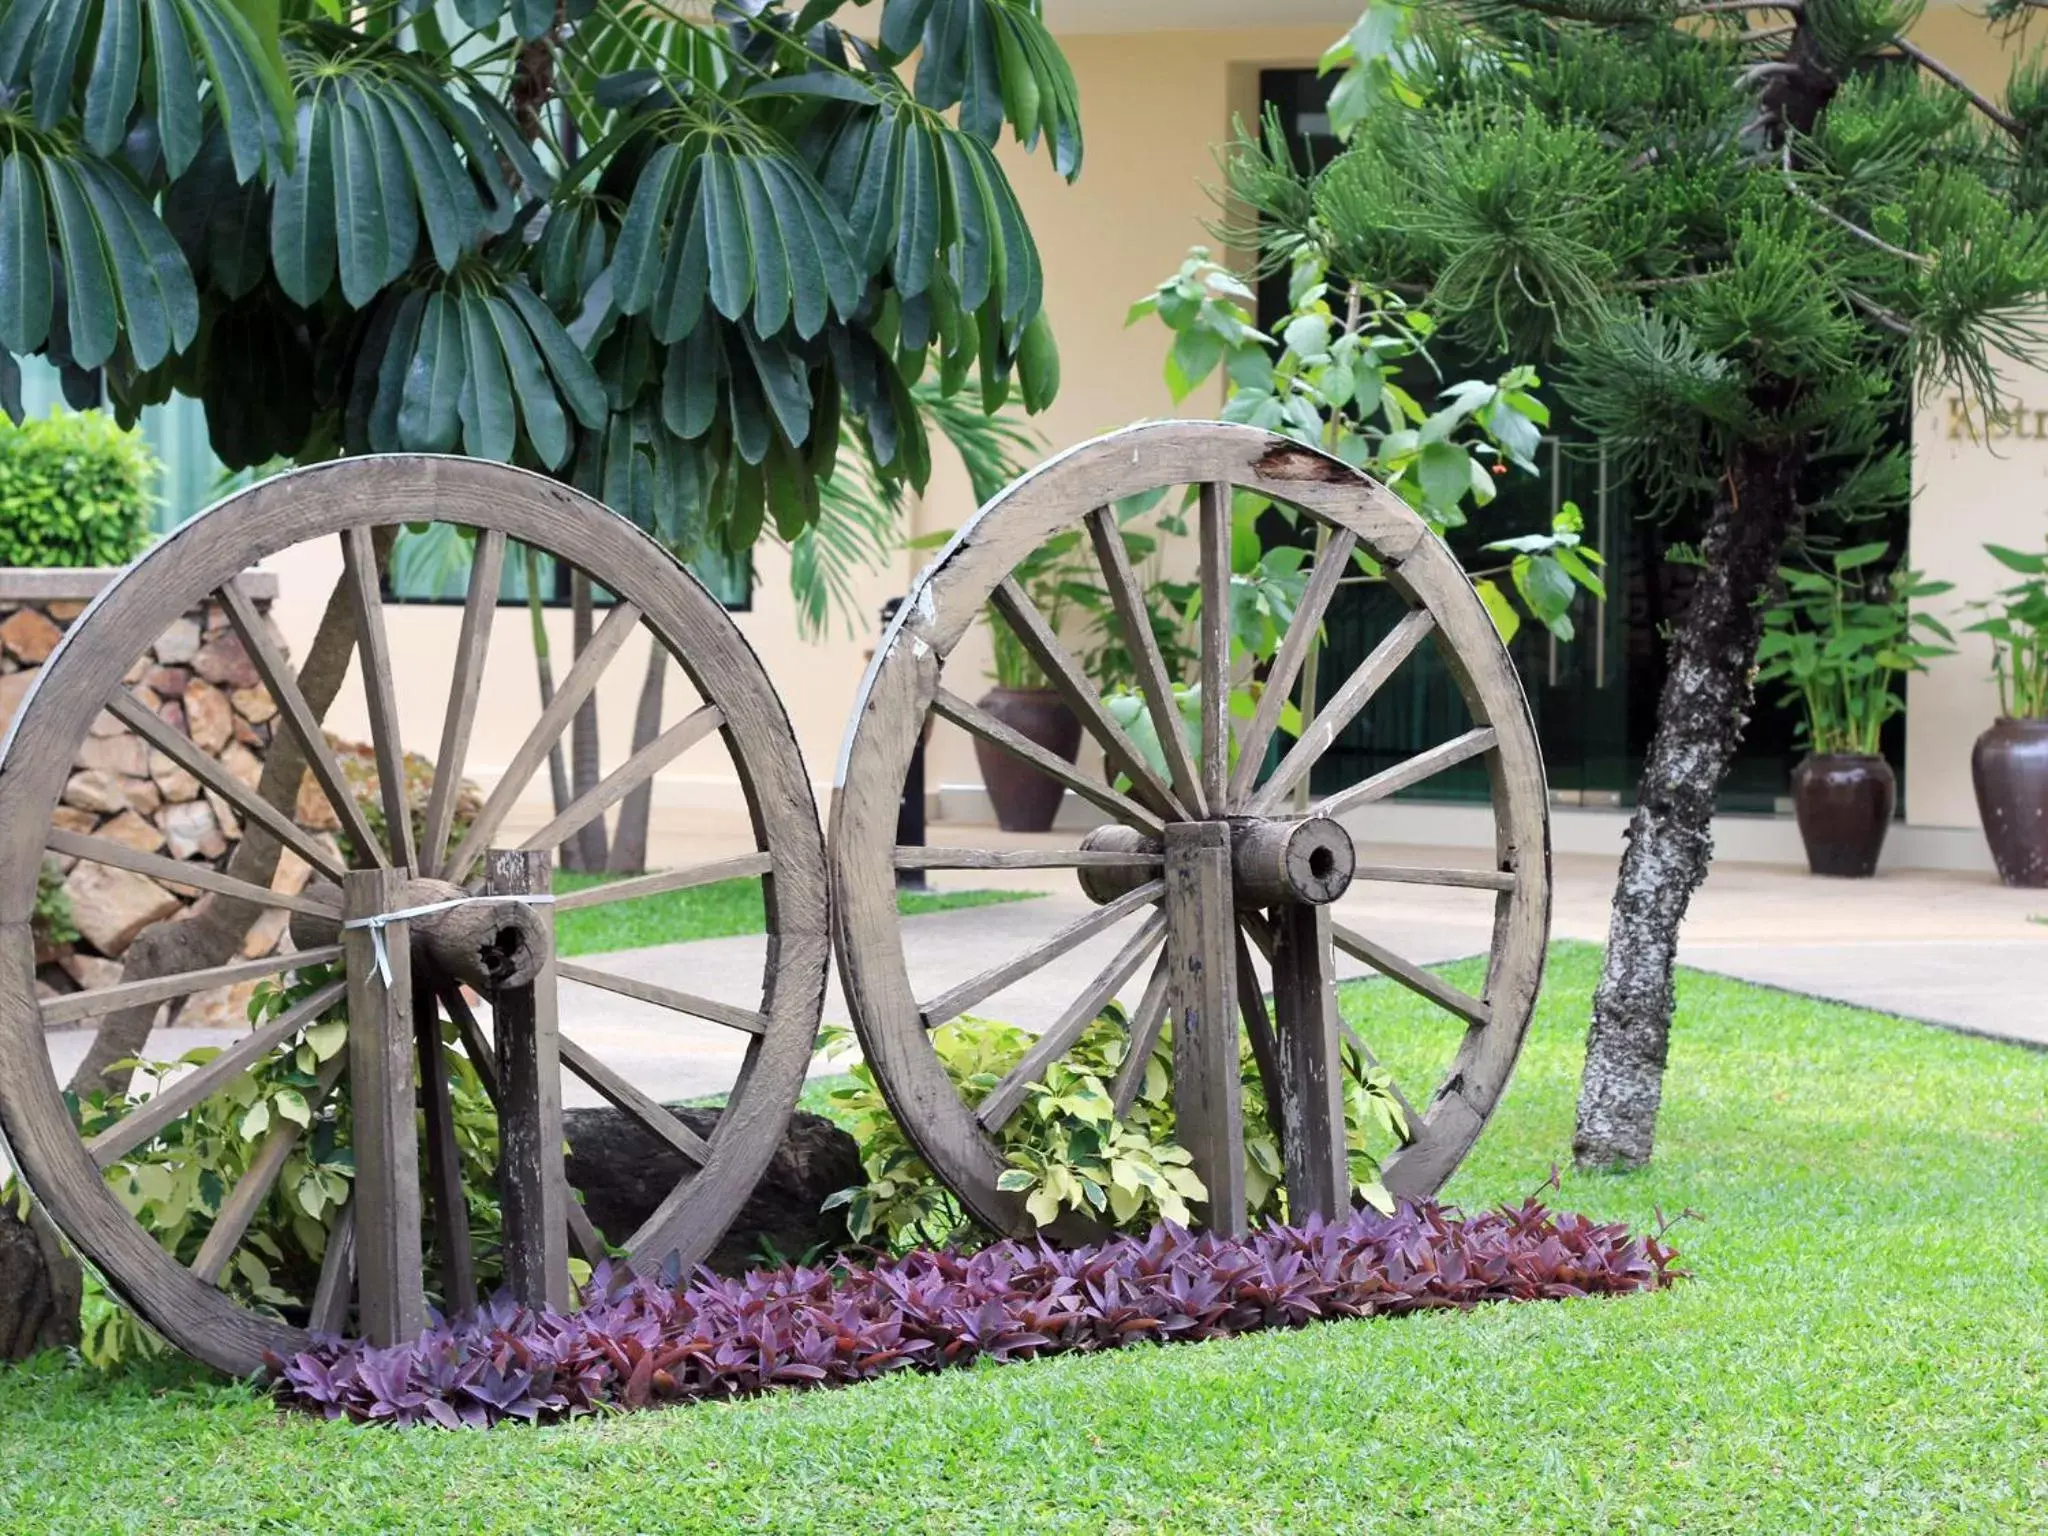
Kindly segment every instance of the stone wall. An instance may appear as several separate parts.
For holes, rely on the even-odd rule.
[[[222,865],[242,830],[231,804],[104,712],[82,745],[53,820],[59,828],[114,840],[163,857]],[[240,782],[255,787],[277,710],[218,606],[209,604],[171,624],[126,676],[132,694],[186,734]],[[108,985],[120,978],[120,957],[138,932],[154,922],[187,914],[210,897],[194,889],[99,864],[52,855],[79,938],[39,949],[39,986],[51,993]],[[0,731],[4,731],[42,664],[113,570],[0,570]],[[243,1016],[247,987],[194,998],[180,1018],[186,1024],[225,1023]],[[270,953],[282,940],[287,913],[275,909],[261,918],[243,946],[250,958]],[[318,792],[301,798],[301,821],[326,835],[338,823]],[[242,581],[265,618],[277,592],[275,577],[252,571]],[[309,867],[287,850],[282,855],[275,887],[294,891],[304,885]]]

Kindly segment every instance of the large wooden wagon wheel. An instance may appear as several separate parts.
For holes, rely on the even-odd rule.
[[[349,460],[276,478],[223,502],[161,541],[78,618],[19,709],[0,767],[0,1121],[9,1155],[62,1231],[149,1322],[190,1353],[239,1373],[320,1328],[387,1342],[419,1331],[429,1296],[458,1315],[478,1299],[460,1159],[451,1129],[444,1035],[458,1038],[498,1108],[505,1283],[530,1303],[570,1304],[569,1253],[598,1261],[612,1244],[646,1266],[702,1259],[752,1190],[780,1139],[810,1058],[826,969],[824,845],[791,727],[759,663],[719,603],[654,542],[606,509],[556,483],[501,466],[444,457]],[[108,1188],[107,1172],[177,1128],[195,1106],[325,1016],[347,1018],[347,1044],[320,1067],[311,1106],[315,1127],[347,1104],[356,1173],[308,1308],[245,1308],[219,1285],[302,1129],[280,1119],[214,1217],[190,1267],[169,1255]],[[29,922],[45,851],[290,912],[296,950],[38,1001]],[[313,879],[296,895],[52,823],[75,756],[104,707],[221,798],[253,840],[273,836],[312,866]],[[260,977],[293,978],[310,993],[88,1140],[78,1130],[46,1056],[45,1028]],[[717,1000],[555,958],[553,913],[735,877],[761,879],[769,925],[768,961],[754,996]],[[200,749],[132,681],[135,661],[184,614],[209,601],[224,608],[277,712],[272,752],[299,752],[340,828],[337,841],[304,830],[288,793],[274,806]],[[556,847],[697,743],[728,755],[751,808],[753,852],[545,899]],[[365,814],[292,666],[236,578],[253,563],[309,543],[337,549],[381,793],[381,819]],[[508,815],[610,663],[641,629],[674,657],[699,697],[681,719],[530,836],[502,835]],[[626,1069],[558,1029],[557,988],[570,982],[657,1005],[675,1036],[715,1037],[738,1066],[727,1106],[708,1139],[662,1107]],[[513,697],[483,691],[502,570],[534,549],[585,573],[612,603],[544,711],[533,700],[530,660]],[[563,1071],[635,1118],[681,1157],[682,1177],[638,1231],[597,1233],[564,1178]],[[441,523],[470,531],[475,548],[450,676],[424,675],[417,657],[395,653],[376,561],[394,526]],[[538,716],[464,827],[456,790],[480,711]],[[433,753],[439,768],[418,836],[403,789],[402,744]],[[426,690],[439,741],[400,743],[401,704]],[[462,984],[490,1002],[487,1036]]]
[[[1126,1111],[1165,1018],[1172,1016],[1177,1133],[1213,1198],[1203,1215],[1213,1228],[1236,1231],[1246,1223],[1238,1045],[1241,1008],[1282,1139],[1291,1214],[1349,1208],[1334,951],[1342,951],[1440,1008],[1463,1042],[1434,1093],[1411,1098],[1411,1138],[1383,1167],[1392,1192],[1416,1197],[1439,1189],[1483,1128],[1514,1065],[1540,983],[1549,907],[1548,798],[1520,679],[1473,587],[1445,545],[1396,497],[1343,463],[1252,427],[1160,422],[1086,443],[1027,475],[979,511],[922,576],[873,660],[843,754],[831,828],[834,947],[863,1049],[909,1138],[979,1219],[1002,1231],[1029,1231],[1020,1196],[997,1188],[1005,1164],[994,1134],[1020,1111],[1027,1090],[1159,953],[1130,1018],[1133,1044],[1112,1096]],[[1105,815],[1105,825],[1060,851],[895,846],[897,798],[924,722],[934,714],[1047,772]],[[897,869],[1071,868],[1094,908],[1016,956],[943,990],[914,988],[892,889]],[[1229,750],[1227,605],[1232,486],[1296,507],[1329,531],[1255,715]],[[1127,497],[1188,485],[1199,488],[1201,747],[1189,747],[1111,504]],[[1119,616],[1169,771],[1154,770],[1011,573],[1051,537],[1085,526],[1105,590]],[[1470,711],[1470,730],[1296,812],[1291,793],[1387,680],[1424,643],[1437,645]],[[1353,880],[1467,887],[1494,893],[1493,948],[1480,995],[1451,986],[1331,913]],[[1472,758],[1489,770],[1497,853],[1490,869],[1369,867],[1356,861],[1351,829],[1370,830],[1377,802]],[[1009,1075],[970,1105],[951,1083],[928,1033],[1112,931],[1127,935],[1103,970],[1056,993],[1073,998]],[[1103,774],[1062,762],[968,701],[943,670],[971,623],[993,603],[1101,748]],[[1328,697],[1312,727],[1260,776],[1307,649],[1357,551],[1371,555],[1410,610]],[[1274,979],[1270,1016],[1251,956],[1264,956]]]

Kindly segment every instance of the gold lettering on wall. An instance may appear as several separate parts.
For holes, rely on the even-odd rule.
[[[1959,394],[1944,397],[1947,413],[1947,438],[1952,441],[1997,442],[2015,439],[2029,441],[2048,441],[2048,408],[2029,408],[2024,401],[2012,400],[1999,410],[1987,411],[1974,405]]]

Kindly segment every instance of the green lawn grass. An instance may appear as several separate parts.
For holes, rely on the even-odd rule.
[[[1566,1177],[1559,1203],[1638,1223],[1691,1206],[1705,1217],[1676,1229],[1695,1280],[1661,1295],[1336,1324],[1221,1343],[1082,1357],[544,1429],[400,1434],[280,1417],[264,1399],[176,1367],[105,1380],[50,1359],[0,1377],[0,1531],[11,1532],[899,1532],[1689,1532],[2022,1532],[2048,1529],[2048,1056],[1714,978],[1683,975],[1657,1163],[1636,1177]],[[1566,1152],[1595,952],[1564,946],[1504,1107],[1448,1193],[1472,1205],[1527,1193]],[[1450,1045],[1443,1018],[1379,983],[1347,992],[1346,1006],[1387,1061],[1412,1071]]]
[[[555,919],[560,954],[574,956],[703,939],[761,933],[766,927],[761,880],[741,878],[600,906],[560,912]],[[1036,893],[1000,890],[899,892],[899,911],[911,915],[1030,899]],[[602,884],[615,877],[558,871],[554,889],[564,893]]]

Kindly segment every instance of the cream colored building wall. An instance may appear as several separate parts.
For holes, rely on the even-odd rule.
[[[1172,272],[1217,216],[1215,147],[1227,139],[1234,115],[1255,116],[1259,69],[1311,65],[1343,21],[1196,30],[1100,31],[1110,6],[1076,2],[1051,11],[1080,87],[1087,138],[1087,164],[1078,185],[1061,182],[1043,155],[1003,150],[1044,259],[1048,306],[1061,347],[1063,383],[1056,405],[1033,423],[1050,453],[1130,422],[1176,412],[1161,376],[1163,330],[1152,322],[1125,329],[1127,307]],[[1977,596],[1995,585],[1996,570],[1978,548],[1984,541],[2035,544],[2048,524],[2048,440],[2026,419],[2023,431],[1988,443],[1949,438],[1947,402],[1933,401],[1917,415],[1912,554],[1915,564]],[[884,598],[903,591],[927,555],[909,553],[860,581],[861,633],[810,645],[797,637],[783,553],[765,544],[758,552],[753,610],[735,617],[784,698],[824,813],[840,740],[872,639],[871,620]],[[1907,818],[1926,826],[1974,826],[1967,752],[1995,708],[1984,648],[1974,642],[1909,688]],[[516,747],[538,706],[523,610],[500,615],[486,682],[491,707],[479,722],[467,771],[488,786]],[[459,616],[455,608],[417,606],[393,618],[407,743],[431,755]],[[684,756],[655,782],[657,819],[674,830],[734,830],[740,799],[721,749],[709,742]],[[1999,38],[1963,6],[1937,0],[1914,36],[1985,90],[2002,87],[2011,61]],[[289,640],[303,649],[339,569],[332,550],[315,550],[275,563],[289,598],[281,618]],[[612,665],[598,696],[608,763],[624,754],[644,664],[644,650],[629,650]],[[912,534],[957,527],[973,509],[964,473],[942,455],[930,490],[909,515]],[[979,783],[970,740],[943,722],[934,729],[927,785]],[[987,645],[974,634],[954,657],[948,686],[972,698],[986,685]],[[367,732],[353,682],[334,716],[343,733]],[[568,613],[548,611],[559,673],[568,666]],[[2048,408],[2048,376],[2014,377],[2015,393]],[[535,779],[519,821],[544,820],[545,779]],[[673,722],[694,702],[673,672],[666,714]],[[1206,394],[1186,403],[1183,412],[1208,413],[1218,402]],[[1119,4],[1142,27],[1166,19]],[[1292,14],[1322,14],[1310,0]],[[1231,12],[1210,4],[1201,20]]]
[[[1910,559],[1915,567],[1958,588],[1942,605],[1956,606],[1997,589],[2003,569],[1981,550],[1986,541],[2037,549],[2048,534],[2048,373],[2013,365],[2001,372],[2016,409],[2012,422],[1980,433],[1964,422],[1953,390],[1917,402],[1914,421],[1914,499],[1910,523]],[[1959,654],[1933,663],[1928,674],[1909,678],[1905,788],[1907,822],[1926,827],[1973,828],[1980,824],[1970,774],[1970,748],[1998,711],[1988,643],[1981,636],[1959,635]],[[1987,94],[2000,94],[2011,72],[2016,47],[1969,9],[1952,4],[1930,7],[1914,31],[1915,40]]]

